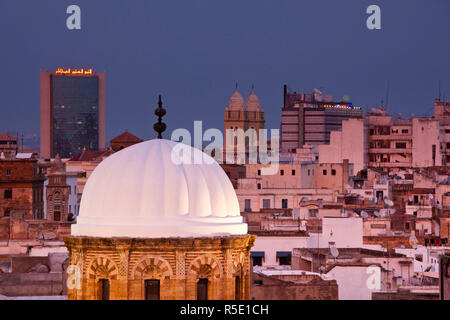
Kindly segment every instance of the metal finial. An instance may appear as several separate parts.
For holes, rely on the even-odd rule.
[[[162,108],[162,100],[161,95],[159,95],[158,106],[159,107],[155,109],[155,115],[158,116],[158,122],[154,124],[153,128],[158,134],[158,139],[162,139],[162,134],[166,129],[166,124],[162,122],[162,117],[166,114],[166,110]]]

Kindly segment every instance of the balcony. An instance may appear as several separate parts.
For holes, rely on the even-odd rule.
[[[385,168],[402,167],[409,167],[411,166],[411,162],[369,162],[369,167],[380,168]]]
[[[408,154],[412,154],[412,148],[369,148],[368,151],[370,153],[376,153],[391,154],[395,153],[402,154],[406,152]]]

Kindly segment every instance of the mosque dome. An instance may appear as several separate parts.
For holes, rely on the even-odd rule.
[[[238,91],[237,87],[236,87],[235,91],[231,97],[230,100],[229,107],[228,105],[229,110],[236,111],[243,110],[244,108],[244,100],[240,93]]]
[[[259,99],[256,95],[254,91],[254,90],[253,86],[252,89],[251,93],[248,97],[246,103],[246,110],[249,111],[261,111],[261,108]]]
[[[203,237],[223,235],[240,235],[247,234],[247,224],[243,223],[236,194],[229,179],[221,167],[215,160],[199,150],[183,144],[161,139],[156,139],[139,143],[115,153],[101,162],[93,172],[85,185],[80,207],[80,211],[76,224],[72,225],[71,236],[151,238],[184,237]]]

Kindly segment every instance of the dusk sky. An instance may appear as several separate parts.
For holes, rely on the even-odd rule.
[[[39,133],[39,70],[53,71],[60,67],[92,68],[98,72],[106,71],[106,141],[127,129],[143,139],[155,137],[152,127],[157,118],[153,115],[158,94],[162,94],[167,114],[164,120],[168,125],[165,138],[176,128],[192,129],[194,120],[203,120],[204,128],[223,128],[223,116],[236,82],[245,100],[253,83],[264,110],[267,128],[280,128],[283,84],[287,84],[291,90],[310,92],[316,87],[338,99],[347,94],[353,103],[364,108],[378,106],[385,97],[388,80],[390,84],[388,111],[393,114],[400,112],[404,115],[432,115],[434,98],[438,98],[438,81],[441,80],[441,92],[450,101],[450,42],[448,38],[450,5],[448,0],[369,1],[365,0],[225,0],[134,0],[130,1],[82,0],[63,1],[49,0],[26,1],[0,0],[1,71],[0,76],[0,131]],[[374,3],[381,7],[382,30],[367,30],[366,25],[366,8]],[[81,6],[82,29],[70,31],[66,26],[66,8],[72,4]]]

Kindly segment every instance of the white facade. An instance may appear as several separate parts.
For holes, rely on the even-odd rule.
[[[334,246],[338,248],[363,248],[363,219],[359,217],[324,217],[322,220],[322,232],[319,236],[311,234],[308,240],[308,248],[327,248],[334,243]]]
[[[278,265],[277,258],[277,252],[292,252],[294,248],[307,248],[307,236],[300,237],[296,236],[257,236],[254,246],[252,247],[252,251],[257,252],[264,252],[264,257],[263,266],[274,266]]]
[[[319,163],[342,163],[345,158],[353,165],[354,172],[357,173],[367,166],[367,136],[365,130],[364,119],[348,119],[342,121],[342,127],[341,131],[332,131],[330,134],[330,144],[326,145],[318,145],[319,157]]]
[[[326,274],[328,279],[336,280],[338,285],[338,296],[339,300],[372,300],[372,292],[379,291],[372,280],[378,280],[370,277],[376,277],[374,269],[367,269],[371,266],[335,266]],[[381,270],[380,272],[380,282],[381,280]]]
[[[420,168],[423,167],[438,166],[442,166],[442,155],[441,146],[442,138],[440,132],[439,120],[424,119],[412,118],[412,132],[413,134],[412,139],[413,143],[412,152],[412,166]]]

